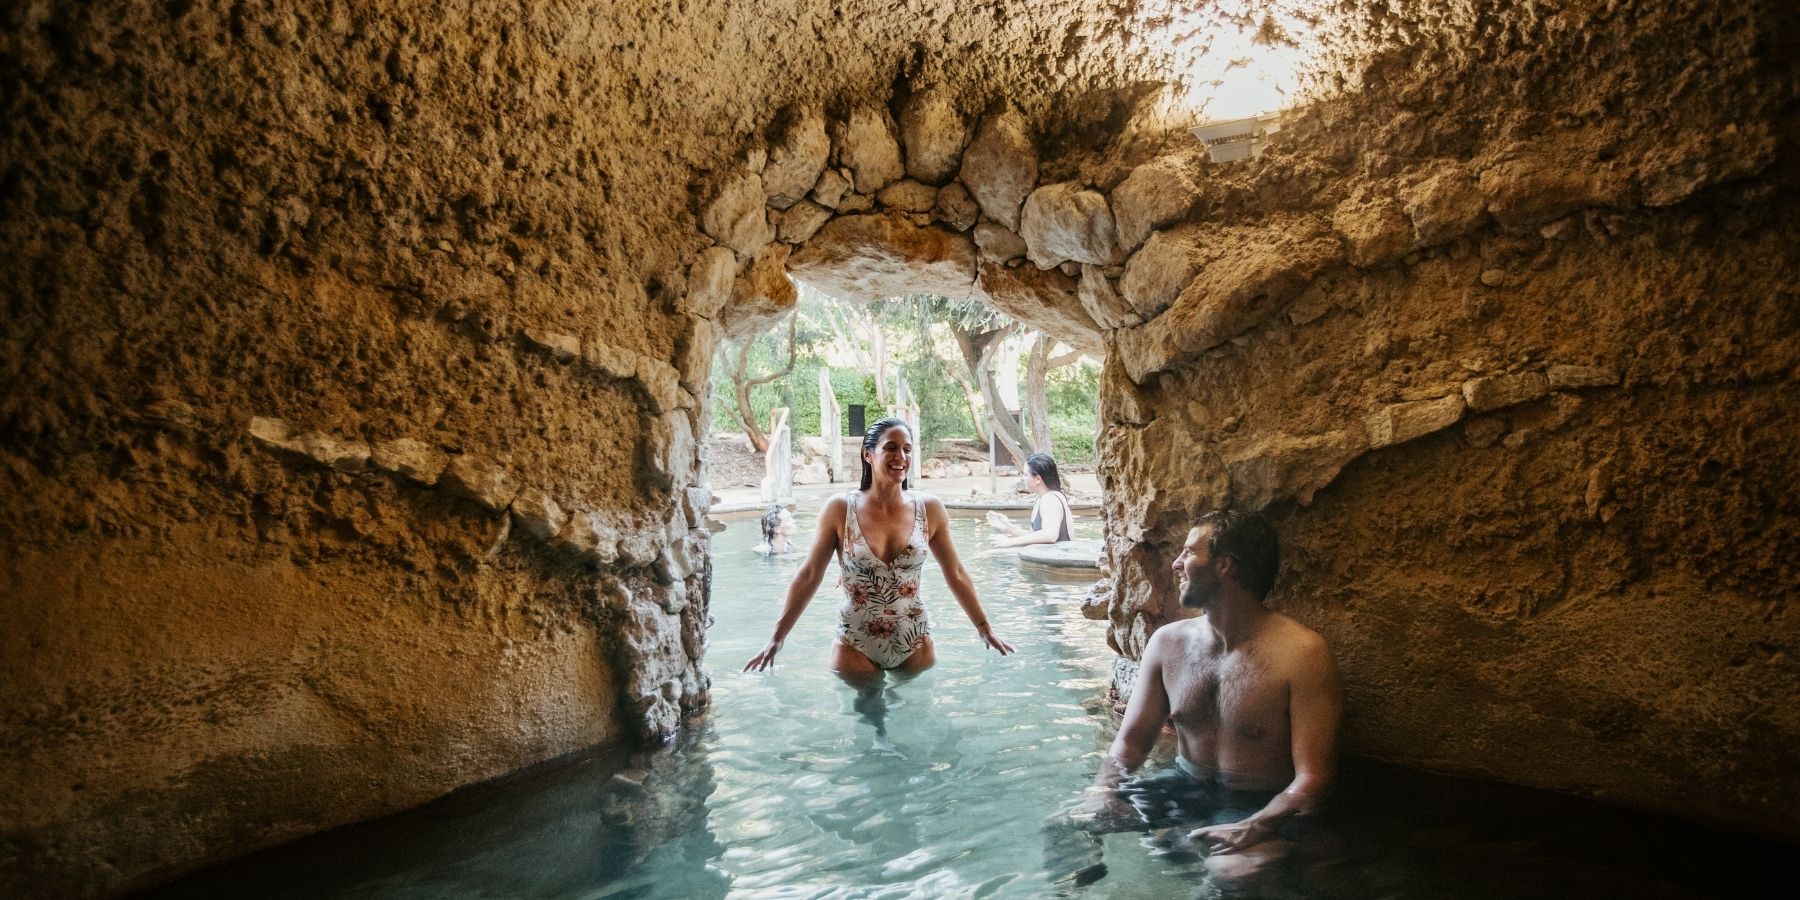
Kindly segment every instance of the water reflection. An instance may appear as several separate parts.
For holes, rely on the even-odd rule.
[[[580,754],[463,791],[413,812],[315,837],[179,883],[152,897],[363,898],[1081,897],[1111,899],[1243,895],[1317,898],[1707,897],[1733,895],[1744,879],[1774,874],[1786,848],[1515,788],[1435,778],[1347,760],[1334,813],[1337,841],[1249,884],[1219,880],[1184,836],[1196,823],[1134,816],[1128,831],[1045,827],[1084,796],[1111,735],[1099,703],[1112,659],[1101,622],[1083,620],[1078,607],[1088,581],[974,553],[985,545],[972,520],[951,520],[984,604],[1020,652],[1004,659],[982,649],[930,564],[923,587],[939,650],[939,665],[909,682],[884,684],[878,707],[826,671],[837,597],[823,590],[797,626],[774,675],[750,676],[735,671],[766,639],[799,558],[754,555],[755,520],[717,535],[709,655],[715,679],[711,716],[686,742],[660,754]]]

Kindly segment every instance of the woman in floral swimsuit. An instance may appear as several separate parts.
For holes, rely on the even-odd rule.
[[[823,580],[828,561],[835,556],[839,561],[844,598],[831,663],[833,671],[849,680],[891,671],[912,674],[926,669],[936,661],[930,626],[919,597],[919,581],[927,552],[936,557],[952,593],[986,645],[1005,655],[1013,648],[995,635],[952,544],[945,508],[937,498],[908,491],[906,479],[914,449],[909,428],[899,419],[884,419],[871,426],[863,441],[861,489],[829,499],[822,513],[818,536],[789,588],[784,610],[766,647],[745,665],[746,672],[770,669],[787,636]]]

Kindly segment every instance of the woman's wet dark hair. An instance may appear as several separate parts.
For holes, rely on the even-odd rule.
[[[1055,461],[1048,454],[1040,453],[1034,453],[1026,458],[1026,467],[1029,473],[1040,476],[1051,491],[1061,492],[1063,490]]]
[[[872,452],[879,443],[883,433],[895,427],[906,428],[911,435],[910,428],[904,420],[890,417],[881,419],[869,426],[862,443],[862,450]],[[861,489],[866,490],[872,486],[872,468],[867,458],[862,456]],[[909,488],[908,479],[903,477],[901,488],[904,490]]]
[[[773,546],[773,539],[779,526],[782,505],[776,504],[769,507],[761,517],[760,522],[764,543]]]

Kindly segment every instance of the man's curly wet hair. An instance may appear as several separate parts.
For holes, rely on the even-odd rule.
[[[1211,527],[1208,543],[1209,555],[1224,555],[1236,560],[1239,583],[1260,601],[1266,597],[1275,584],[1280,562],[1279,543],[1274,529],[1265,516],[1257,512],[1228,508],[1219,508],[1204,513],[1194,521],[1194,527]]]

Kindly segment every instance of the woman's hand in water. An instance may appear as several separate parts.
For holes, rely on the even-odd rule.
[[[985,645],[996,650],[1003,656],[1014,652],[1014,648],[994,634],[991,625],[984,623],[976,629]]]
[[[782,642],[778,640],[771,640],[764,649],[751,659],[742,670],[746,672],[769,670],[773,666],[777,654],[782,647]]]

